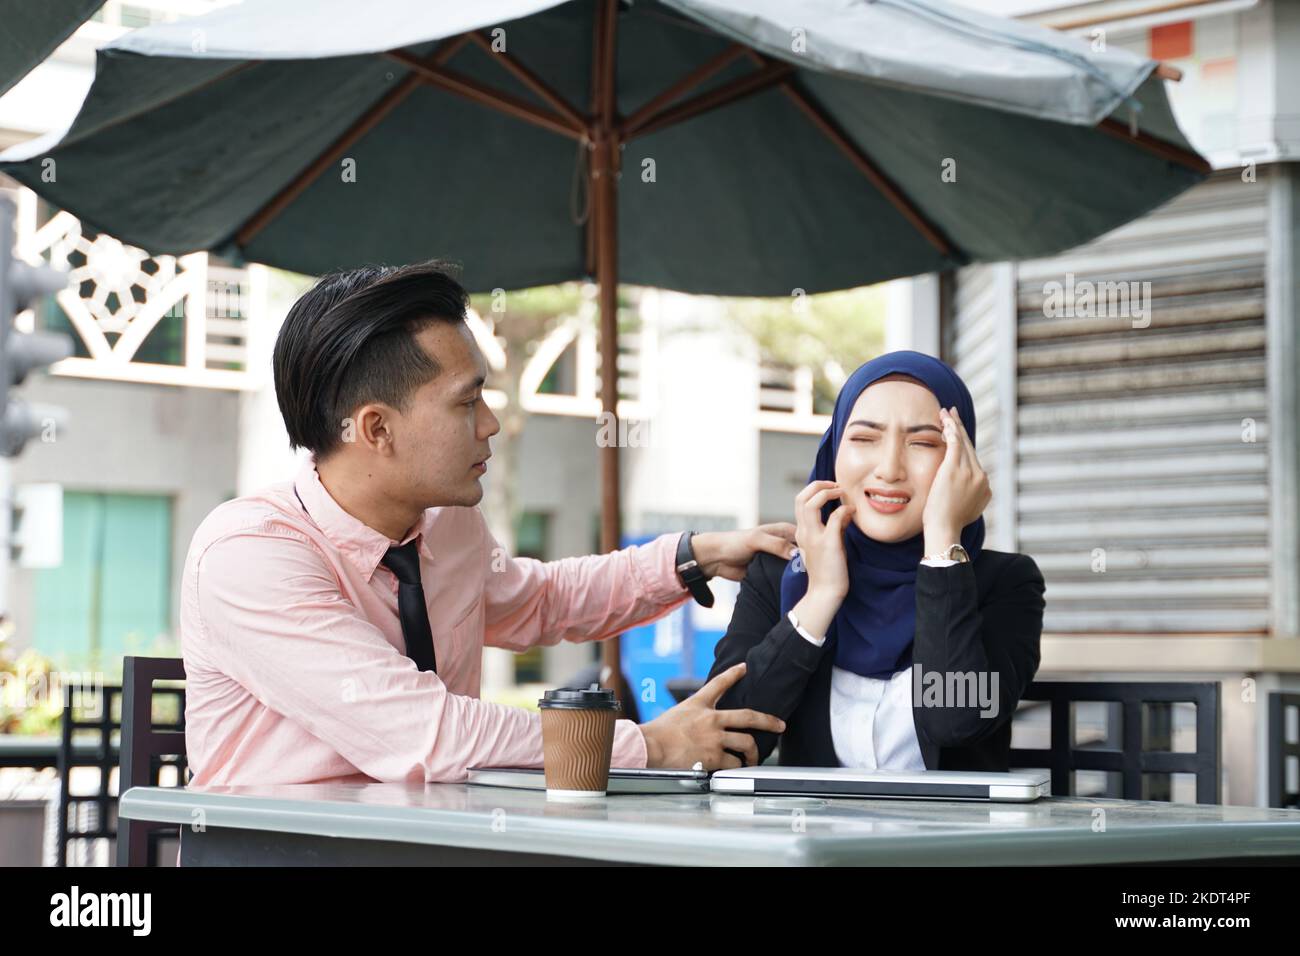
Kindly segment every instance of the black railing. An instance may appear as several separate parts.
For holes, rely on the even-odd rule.
[[[1034,681],[1021,700],[1047,702],[1050,707],[1050,746],[1046,749],[1011,748],[1009,765],[1013,768],[1041,768],[1050,770],[1053,796],[1073,796],[1075,771],[1100,771],[1120,774],[1122,799],[1171,800],[1170,775],[1181,773],[1195,776],[1196,803],[1217,804],[1221,802],[1220,759],[1220,689],[1217,683],[1050,681]],[[1121,721],[1119,734],[1111,733],[1105,741],[1076,742],[1075,705],[1082,703],[1103,703],[1117,706]],[[1195,706],[1195,751],[1179,752],[1173,750],[1173,705],[1181,702]]]
[[[1295,809],[1300,808],[1300,693],[1274,692],[1269,694],[1268,736],[1269,770],[1269,807]],[[1296,767],[1296,773],[1289,772],[1291,767]]]

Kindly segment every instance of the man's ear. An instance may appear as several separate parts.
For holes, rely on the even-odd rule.
[[[392,430],[394,409],[382,403],[372,403],[358,407],[353,420],[353,442],[362,444],[368,449],[380,454],[392,454],[394,447],[394,436]]]

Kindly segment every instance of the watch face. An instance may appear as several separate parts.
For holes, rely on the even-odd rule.
[[[967,551],[961,544],[953,545],[950,549],[950,558],[965,563],[969,563],[971,559]]]

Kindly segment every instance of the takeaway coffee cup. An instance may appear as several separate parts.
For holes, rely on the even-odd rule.
[[[579,799],[603,796],[607,791],[615,724],[621,707],[611,691],[593,683],[587,688],[565,688],[547,691],[539,703],[543,738],[544,768],[548,799]]]

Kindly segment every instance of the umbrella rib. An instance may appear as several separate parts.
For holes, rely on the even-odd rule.
[[[780,87],[829,140],[848,157],[853,164],[934,248],[945,256],[951,256],[954,250],[950,241],[876,165],[864,151],[855,144],[838,124],[806,92],[787,79]]]
[[[774,61],[755,72],[723,85],[645,119],[635,127],[625,123],[621,134],[627,139],[643,136],[761,91],[783,82],[794,72],[794,66]]]
[[[241,247],[245,246],[291,203],[349,148],[369,132],[424,82],[418,75],[410,74],[398,85],[386,93],[279,192],[253,214],[235,233],[235,243]],[[425,60],[431,64],[443,63],[461,49],[466,41],[465,34],[448,39]]]
[[[1132,144],[1163,159],[1175,162],[1191,170],[1206,175],[1212,172],[1210,164],[1197,154],[1141,131],[1134,136],[1125,124],[1107,117],[1094,127],[1099,131]]]
[[[481,32],[468,33],[469,39],[501,64],[505,69],[567,119],[572,127],[585,129],[588,122],[582,114],[534,72],[513,56],[503,51],[499,52],[492,49],[492,41]]]
[[[809,118],[819,129],[934,248],[946,257],[954,255],[954,247],[939,227],[928,219],[914,204],[843,130],[809,94],[787,76],[780,83],[782,90]],[[770,67],[777,62],[755,50],[747,49],[747,53],[756,63]]]
[[[737,59],[745,55],[747,48],[741,44],[734,44],[715,57],[709,60],[679,80],[632,113],[625,121],[625,130],[635,130],[663,108],[731,64]]]
[[[563,117],[539,108],[518,97],[483,85],[464,76],[445,69],[430,66],[405,51],[394,50],[385,52],[385,56],[411,69],[428,84],[548,130],[578,140],[584,139],[587,134],[585,126],[573,126]]]

